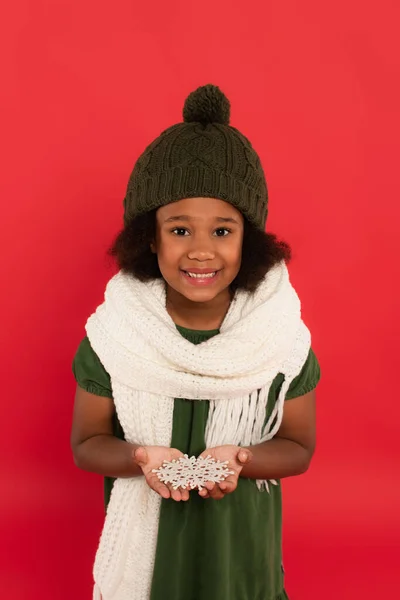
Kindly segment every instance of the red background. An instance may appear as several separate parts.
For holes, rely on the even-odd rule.
[[[1,20],[0,55],[4,61],[2,79],[1,250],[2,490],[0,497],[1,597],[10,600],[83,600],[91,598],[91,566],[103,519],[102,479],[74,468],[68,442],[74,389],[70,365],[87,317],[102,297],[103,288],[112,268],[104,253],[121,224],[121,204],[129,172],[139,153],[163,128],[180,120],[183,99],[198,85],[211,82],[220,85],[232,102],[232,122],[251,138],[265,165],[271,198],[269,228],[291,242],[295,252],[291,275],[303,300],[305,319],[311,327],[324,376],[318,392],[319,446],[311,471],[303,477],[285,482],[284,550],[288,589],[292,600],[337,600],[397,597],[400,529],[398,358],[399,321],[398,317],[399,151],[399,59],[397,2],[318,1],[246,2],[236,0],[151,2],[88,0],[13,0]]]

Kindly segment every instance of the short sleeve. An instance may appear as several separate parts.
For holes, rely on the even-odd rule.
[[[310,349],[307,359],[300,373],[292,382],[286,395],[286,401],[306,394],[315,389],[320,379],[320,367],[317,359],[312,349]]]
[[[72,367],[75,378],[79,387],[90,393],[104,397],[112,398],[112,391],[110,377],[104,368],[97,355],[91,346],[87,337],[85,337],[80,344],[74,358]]]

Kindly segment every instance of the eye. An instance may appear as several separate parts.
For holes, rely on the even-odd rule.
[[[189,235],[189,233],[187,229],[179,227],[180,228],[175,228],[170,232],[177,236],[183,237],[184,236]]]
[[[213,233],[218,237],[226,237],[232,231],[226,228],[219,228]]]

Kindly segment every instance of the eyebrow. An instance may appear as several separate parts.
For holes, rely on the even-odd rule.
[[[174,216],[170,217],[165,220],[165,223],[169,223],[178,221],[182,221],[187,222],[192,220],[196,220],[196,219],[187,215],[177,215],[179,216]],[[239,222],[235,219],[231,217],[217,217],[216,216],[215,221],[219,223],[232,223],[239,224]]]

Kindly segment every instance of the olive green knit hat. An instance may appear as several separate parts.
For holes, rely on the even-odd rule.
[[[147,147],[136,163],[130,178],[124,203],[124,218],[126,225],[134,217],[178,200],[193,197],[210,197],[220,199],[230,203],[243,213],[246,218],[259,228],[264,229],[267,215],[268,194],[264,173],[258,156],[247,139],[236,129],[229,125],[230,115],[230,102],[217,86],[207,85],[197,89],[188,96],[184,105],[183,114],[184,121],[167,129]]]

